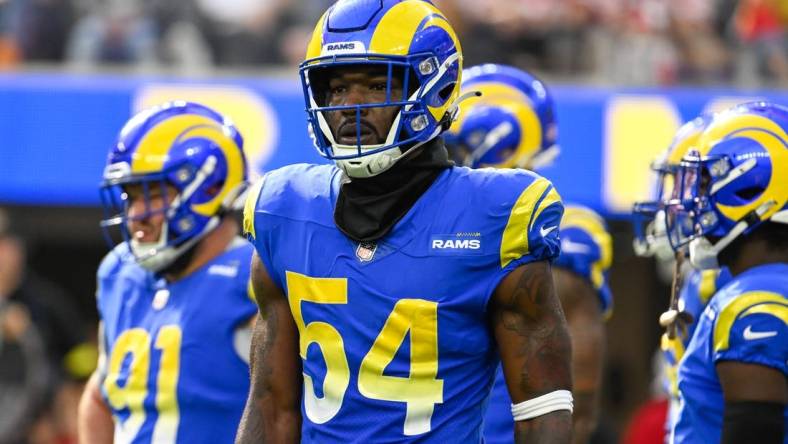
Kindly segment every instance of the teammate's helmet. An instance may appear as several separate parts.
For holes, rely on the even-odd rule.
[[[370,177],[387,170],[409,150],[436,137],[448,127],[455,114],[462,68],[461,48],[455,32],[441,12],[427,0],[340,0],[329,9],[318,22],[309,44],[305,61],[299,67],[305,98],[309,123],[313,130],[316,148],[323,157],[331,159],[351,177]],[[328,106],[325,102],[327,91],[326,73],[328,69],[346,67],[382,67],[388,74],[386,100],[380,103],[369,103],[356,105]],[[384,142],[376,145],[362,145],[359,141],[354,145],[338,144],[327,122],[326,113],[330,111],[349,110],[356,112],[357,134],[361,134],[360,116],[363,109],[394,106],[399,109]],[[399,76],[403,83],[403,98],[391,98],[391,85],[393,76]]]
[[[702,269],[718,267],[716,255],[740,235],[749,233],[765,221],[788,223],[788,108],[765,102],[753,102],[734,107],[718,115],[700,137],[697,150],[684,157],[677,172],[672,198],[666,209],[667,213],[669,239],[675,250],[689,244],[690,259],[695,266]]]
[[[167,103],[141,112],[128,121],[121,131],[116,144],[109,153],[100,192],[105,211],[105,217],[101,224],[109,243],[114,243],[112,232],[117,229],[140,265],[152,271],[161,271],[218,225],[223,213],[245,187],[247,178],[247,163],[242,149],[243,139],[233,123],[213,110],[200,104],[177,101]],[[133,185],[140,186],[145,200],[146,212],[133,216],[140,221],[156,213],[163,214],[165,218],[159,241],[143,243],[132,238],[128,228],[130,200],[126,188]],[[151,191],[160,191],[162,196],[168,196],[167,187],[175,188],[176,196],[162,208],[152,208]]]
[[[520,168],[537,169],[551,163],[558,154],[556,117],[552,96],[544,83],[530,74],[514,67],[494,64],[486,64],[467,69],[463,74],[462,92],[479,91],[482,97],[468,99],[460,106],[461,110],[457,121],[444,138],[458,163],[474,168],[485,166],[500,168]]]
[[[664,154],[652,164],[652,169],[656,174],[653,193],[654,200],[650,201],[635,202],[633,209],[633,222],[635,235],[634,246],[635,252],[640,256],[656,256],[662,260],[671,259],[673,255],[666,231],[664,204],[670,197],[667,193],[671,192],[673,188],[674,178],[683,157],[690,151],[696,147],[702,133],[712,120],[714,114],[706,113],[686,123],[680,127],[670,145]]]
[[[598,293],[603,315],[607,318],[612,314],[613,299],[609,284],[609,270],[612,264],[613,253],[612,240],[604,220],[593,211],[585,207],[576,205],[567,205],[560,226],[561,254],[554,262],[555,266],[571,270],[580,275],[590,282]]]

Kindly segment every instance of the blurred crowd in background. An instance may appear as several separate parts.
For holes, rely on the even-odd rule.
[[[788,85],[788,1],[780,0],[434,0],[449,17],[462,40],[467,63],[500,62],[528,69],[547,77],[617,85],[732,84],[743,86]],[[189,72],[215,68],[253,68],[270,65],[294,67],[303,59],[305,44],[318,17],[333,0],[0,0],[0,68],[40,62],[61,63],[80,68],[111,64],[144,69],[156,68],[179,69]]]
[[[83,314],[75,304],[75,299],[49,280],[27,267],[26,246],[22,237],[17,235],[6,212],[0,207],[0,444],[37,443],[69,444],[76,442],[76,412],[83,385],[95,367],[98,353],[95,341],[95,324],[84,319]]]

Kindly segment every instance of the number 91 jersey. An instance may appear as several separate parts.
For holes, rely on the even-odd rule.
[[[232,443],[248,394],[248,322],[256,312],[256,305],[250,297],[249,272],[252,247],[238,237],[226,251],[186,277],[171,283],[156,277],[136,264],[124,242],[104,259],[98,271],[97,303],[102,324],[102,355],[99,366],[102,394],[115,420],[114,442],[120,444]]]
[[[294,165],[270,172],[251,190],[245,210],[244,228],[272,279],[285,292],[299,333],[303,364],[302,439],[303,443],[352,442],[398,443],[403,442],[482,442],[481,425],[498,359],[494,341],[488,329],[487,303],[501,280],[513,269],[529,262],[554,259],[559,253],[558,227],[563,210],[559,195],[548,181],[530,172],[509,170],[473,170],[455,167],[446,169],[386,236],[375,243],[355,243],[337,229],[332,216],[343,176],[333,165]]]

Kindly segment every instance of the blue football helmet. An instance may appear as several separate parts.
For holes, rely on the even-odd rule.
[[[456,34],[443,14],[427,0],[339,0],[324,14],[315,27],[305,60],[299,69],[303,87],[309,123],[313,131],[315,144],[321,156],[333,160],[348,176],[362,178],[376,175],[388,169],[410,150],[438,136],[449,126],[456,112],[462,68],[461,48]],[[386,99],[379,103],[326,106],[327,87],[325,79],[330,70],[349,66],[366,68],[381,67],[388,73]],[[397,107],[398,111],[383,144],[361,145],[361,116],[368,108]],[[356,112],[357,143],[349,145],[338,143],[328,123],[325,112],[348,110]],[[403,83],[403,98],[391,97],[392,78],[399,75]]]
[[[129,120],[120,132],[117,142],[109,153],[100,190],[105,216],[101,224],[108,241],[112,246],[118,238],[112,236],[116,230],[120,232],[120,240],[127,242],[137,262],[146,269],[156,272],[163,270],[218,225],[223,214],[236,200],[247,185],[247,164],[243,149],[243,139],[233,123],[208,107],[194,103],[175,101],[140,112]],[[143,243],[133,238],[129,229],[131,218],[143,220],[157,213],[164,214],[164,222],[158,241]],[[129,216],[131,202],[127,189],[133,185],[142,190],[146,212]],[[173,188],[176,195],[159,209],[151,205],[151,195],[157,193],[161,196],[169,196]]]
[[[680,127],[670,145],[664,154],[652,164],[652,169],[655,173],[653,200],[649,201],[636,202],[633,207],[633,223],[635,235],[634,250],[640,256],[655,256],[661,260],[670,260],[673,256],[673,251],[667,237],[664,204],[671,197],[667,194],[672,191],[674,178],[683,157],[696,147],[702,133],[712,120],[714,114],[706,113],[686,123]]]
[[[691,263],[698,269],[718,268],[717,254],[740,236],[751,232],[765,221],[788,224],[788,119],[788,108],[767,102],[753,102],[736,106],[716,116],[701,136],[696,150],[684,157],[676,174],[676,180],[666,210],[667,229],[671,245],[676,251],[688,244]]]
[[[549,165],[559,154],[557,127],[554,104],[551,94],[543,82],[525,71],[509,66],[493,64],[485,64],[467,69],[463,74],[462,93],[478,91],[482,96],[465,100],[460,107],[459,117],[444,137],[455,161],[460,164],[474,168],[487,166],[499,168],[519,168],[536,169]]]

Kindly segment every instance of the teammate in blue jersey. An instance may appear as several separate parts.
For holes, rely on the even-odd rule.
[[[677,421],[672,431],[671,441],[684,443],[740,442],[786,443],[788,388],[788,313],[788,181],[788,108],[763,102],[757,102],[737,106],[718,115],[704,131],[694,151],[683,158],[666,210],[667,235],[676,251],[688,246],[690,262],[698,269],[728,266],[732,279],[711,298],[699,319],[678,369],[678,384],[681,400]]]
[[[446,136],[447,146],[456,162],[474,168],[487,167],[537,169],[550,164],[559,153],[557,124],[552,96],[544,83],[527,72],[506,65],[486,64],[467,69],[463,74],[463,92],[478,91],[482,96],[470,98],[461,104],[459,117]],[[574,379],[574,442],[586,443],[596,426],[597,406],[604,360],[604,319],[612,313],[612,296],[607,284],[607,273],[612,261],[612,240],[601,217],[588,208],[568,204],[560,228],[561,254],[554,264],[553,272],[557,292],[567,319],[573,346],[572,366]],[[486,443],[501,444],[513,442],[513,423],[508,413],[512,403],[502,374],[499,370],[485,421]]]
[[[108,157],[101,190],[107,218],[101,222],[110,239],[123,240],[105,258],[98,269],[97,304],[101,322],[99,339],[102,351],[99,366],[87,385],[79,409],[79,441],[84,444],[105,443],[232,443],[248,392],[248,347],[256,306],[250,295],[250,262],[253,248],[239,235],[239,224],[233,212],[233,204],[245,187],[247,175],[241,136],[231,122],[209,108],[194,103],[172,102],[137,114],[125,125]]]
[[[672,189],[676,172],[680,166],[681,160],[698,142],[701,135],[713,118],[713,114],[704,114],[684,124],[677,132],[671,144],[661,158],[652,165],[652,169],[657,173],[654,185],[654,200],[635,203],[633,210],[633,220],[636,236],[634,243],[634,250],[640,257],[655,257],[661,267],[673,269],[675,257],[667,236],[664,203]],[[694,269],[691,265],[684,263],[681,270],[681,285],[676,298],[675,309],[683,315],[673,318],[673,322],[681,322],[681,325],[666,325],[670,329],[662,335],[660,344],[665,364],[663,386],[670,400],[665,424],[665,436],[668,436],[676,421],[679,409],[678,366],[695,329],[698,320],[711,297],[731,278],[727,268],[703,270]]]
[[[482,443],[482,421],[496,369],[501,361],[515,405],[509,413],[515,420],[518,439],[530,442],[568,442],[571,431],[570,341],[550,273],[550,261],[559,254],[558,228],[563,210],[559,195],[548,181],[527,171],[480,171],[452,166],[440,135],[452,122],[459,97],[462,58],[458,38],[441,12],[425,0],[340,0],[329,9],[316,26],[301,72],[310,123],[319,152],[336,165],[295,165],[271,172],[249,193],[243,226],[256,248],[252,276],[263,319],[253,338],[251,395],[236,442],[375,443]]]

